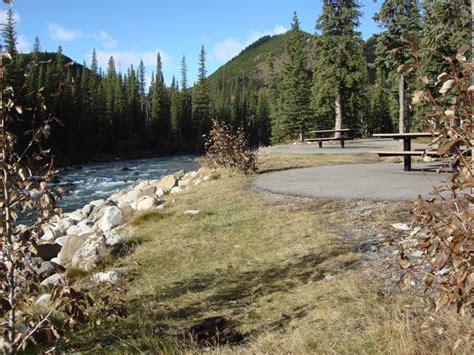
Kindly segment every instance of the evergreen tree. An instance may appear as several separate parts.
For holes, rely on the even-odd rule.
[[[170,122],[170,117],[168,99],[168,94],[167,94],[162,71],[161,53],[157,52],[156,74],[151,76],[153,82],[150,89],[151,103],[151,111],[152,131],[154,136],[153,141],[154,144],[158,143],[161,148],[162,149],[169,144]]]
[[[97,54],[95,49],[94,47],[92,54],[91,67],[91,71],[95,74],[97,75],[98,73],[98,63]]]
[[[16,32],[14,26],[16,23],[14,19],[14,13],[10,8],[7,12],[6,23],[2,25],[2,33],[3,41],[5,46],[5,50],[13,57],[18,54],[17,47],[17,39]]]
[[[364,57],[361,36],[356,30],[359,24],[360,14],[358,1],[354,0],[324,0],[323,12],[317,22],[317,30],[321,31],[321,35],[317,37],[315,42],[317,61],[313,76],[313,90],[312,105],[316,115],[318,128],[330,128],[330,121],[335,122],[334,129],[341,129],[343,125],[354,128],[360,125],[364,114],[362,107],[366,101],[367,65]],[[341,133],[336,133],[337,138]]]
[[[195,137],[194,130],[191,123],[191,98],[188,91],[187,82],[187,66],[185,56],[183,55],[181,63],[181,76],[180,99],[181,130],[184,144],[186,150],[191,150],[195,149],[194,145],[194,141]]]
[[[284,121],[279,124],[285,125],[280,130],[285,132],[285,136],[292,136],[298,132],[303,140],[307,131],[311,126],[313,116],[310,109],[311,89],[310,78],[307,69],[307,59],[304,51],[305,45],[305,39],[300,27],[298,18],[295,11],[293,18],[291,33],[289,41],[287,45],[286,52],[288,58],[284,68],[283,87],[283,117]]]
[[[397,68],[401,65],[409,62],[412,58],[412,54],[407,46],[406,39],[416,37],[421,29],[421,19],[418,0],[385,0],[381,7],[380,12],[373,17],[386,30],[380,34],[377,45],[376,50],[378,65],[383,67],[389,74],[389,79],[394,87],[397,85]],[[399,130],[401,133],[410,131],[410,116],[406,94],[408,77],[406,73],[400,73],[398,76],[398,94],[399,98],[398,111]]]
[[[201,137],[209,132],[211,128],[210,109],[210,103],[209,90],[206,77],[205,58],[205,49],[202,45],[199,57],[199,71],[197,84],[194,86],[192,94],[192,113],[193,125],[198,128],[198,136]]]
[[[39,60],[39,57],[41,50],[40,40],[38,36],[36,36],[33,44],[32,51],[32,59],[36,62],[40,61]]]

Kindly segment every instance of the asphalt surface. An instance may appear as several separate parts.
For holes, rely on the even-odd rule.
[[[346,141],[344,149],[340,147],[340,143],[336,141],[323,142],[323,147],[319,148],[317,143],[295,144],[266,147],[261,149],[262,152],[293,154],[358,154],[367,153],[371,151],[386,150],[401,150],[399,141],[391,139],[356,139],[358,140]],[[419,149],[426,148],[426,144],[412,143],[412,149]]]
[[[420,195],[426,198],[430,196],[434,186],[438,186],[448,178],[445,173],[437,174],[434,170],[440,166],[432,163],[412,164],[413,171],[407,172],[403,171],[403,164],[397,163],[381,163],[379,164],[360,164],[338,165],[296,169],[266,174],[256,180],[253,185],[256,188],[268,192],[285,195],[315,198],[319,197],[334,198],[344,198],[379,200],[392,200],[397,201],[412,200]]]

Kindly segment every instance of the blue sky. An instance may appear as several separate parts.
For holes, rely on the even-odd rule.
[[[141,59],[145,62],[148,77],[154,69],[157,50],[163,56],[165,80],[169,83],[173,75],[180,76],[180,60],[185,54],[188,65],[188,81],[192,84],[197,76],[198,56],[201,45],[205,46],[207,54],[207,70],[209,74],[237,54],[246,46],[266,34],[278,34],[284,32],[290,28],[293,12],[297,11],[302,29],[311,33],[315,33],[315,23],[322,9],[321,1],[307,0],[105,0],[16,0],[13,8],[17,20],[18,46],[21,51],[30,51],[35,36],[39,36],[43,50],[55,51],[60,44],[64,53],[79,63],[85,61],[89,66],[92,49],[96,48],[99,58],[99,63],[104,69],[108,59],[112,54],[123,72],[132,64],[136,67]],[[372,19],[373,14],[378,11],[382,1],[363,0],[361,25],[359,29],[365,39],[380,31]],[[4,22],[5,13],[9,6],[1,4],[0,21]]]

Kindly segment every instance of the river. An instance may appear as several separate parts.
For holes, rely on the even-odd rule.
[[[62,208],[63,212],[70,212],[79,208],[93,200],[104,198],[120,190],[134,185],[141,181],[157,179],[183,169],[187,171],[198,169],[198,164],[195,156],[187,155],[155,158],[147,159],[111,161],[71,167],[60,169],[57,175],[59,181],[55,184],[65,191],[62,198],[58,201],[58,205]]]

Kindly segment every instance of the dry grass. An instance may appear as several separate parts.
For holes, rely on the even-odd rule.
[[[142,242],[135,246],[132,253],[116,260],[114,267],[129,272],[129,279],[119,287],[129,289],[122,297],[129,315],[122,317],[105,317],[100,309],[93,310],[91,322],[73,335],[63,349],[70,351],[117,353],[134,352],[198,353],[205,352],[246,354],[250,353],[405,354],[446,353],[468,353],[472,346],[467,337],[473,326],[472,319],[461,319],[450,313],[434,314],[416,297],[407,293],[387,291],[384,270],[377,269],[361,253],[355,252],[350,233],[362,234],[408,217],[408,209],[400,204],[382,206],[375,203],[364,210],[356,201],[342,201],[268,198],[248,189],[252,177],[230,176],[198,186],[191,191],[176,196],[163,211],[141,216],[133,222],[135,239]],[[232,347],[202,348],[183,339],[182,332],[201,318],[220,315],[232,320],[235,327],[247,336],[246,343]],[[360,158],[317,156],[325,162],[305,156],[303,160],[309,164],[324,164],[331,159],[342,161]],[[186,209],[200,209],[201,213],[192,217],[182,214]],[[279,158],[267,157],[267,166],[274,166]],[[98,294],[107,294],[109,290],[101,289]],[[347,211],[360,210],[360,216]],[[291,165],[285,158],[281,165]]]

